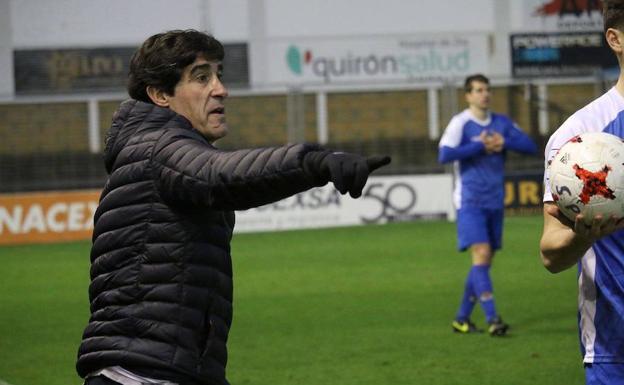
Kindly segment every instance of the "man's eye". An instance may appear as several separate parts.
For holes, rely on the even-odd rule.
[[[218,71],[217,73],[217,77],[220,79],[224,78],[223,77],[223,71]]]
[[[204,82],[208,82],[210,78],[208,77],[210,76],[203,74],[205,75],[200,75],[196,78],[198,81],[203,83]]]

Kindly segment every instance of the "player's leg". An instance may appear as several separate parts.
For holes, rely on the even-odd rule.
[[[456,315],[455,319],[452,323],[453,330],[456,332],[462,333],[483,332],[479,330],[474,323],[470,320],[470,316],[477,301],[477,298],[473,288],[472,275],[472,269],[470,269],[464,285],[464,290],[460,306]]]
[[[481,245],[481,248],[476,252],[475,261],[481,266],[477,273],[478,287],[477,291],[480,303],[485,313],[488,324],[489,324],[488,331],[492,336],[500,336],[505,335],[509,327],[502,319],[496,310],[493,286],[490,271],[496,250],[500,249],[502,245],[502,235],[504,214],[504,210],[483,210],[486,217],[488,235],[489,241],[487,245]]]
[[[476,243],[471,246],[473,278],[474,289],[480,304],[485,314],[488,323],[492,322],[497,316],[494,298],[492,281],[490,275],[490,271],[492,260],[492,250],[489,243]]]
[[[593,364],[585,364],[585,373],[586,385],[624,385],[624,364],[620,363],[595,363]]]
[[[495,303],[493,286],[490,272],[493,255],[492,246],[488,243],[480,243],[472,246],[471,250],[473,258],[473,279],[474,289],[477,295],[478,300],[485,314],[488,325],[488,332],[493,336],[501,336],[506,334],[508,327],[497,312]]]
[[[473,266],[481,265],[482,266],[486,265],[489,266],[492,264],[493,254],[492,248],[489,242],[481,242],[472,244],[470,248]]]
[[[471,208],[464,208],[457,211],[457,225],[458,247],[461,252],[471,247],[476,241],[487,238],[487,234],[482,230],[486,227],[485,217],[481,215],[480,210]],[[468,272],[464,285],[464,290],[458,311],[452,325],[455,332],[465,333],[482,332],[470,321],[470,316],[477,301],[477,295],[475,291],[474,280],[474,273],[475,269],[473,265]]]

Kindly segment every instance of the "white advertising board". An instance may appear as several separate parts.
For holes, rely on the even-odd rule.
[[[322,84],[352,82],[369,82],[394,80],[401,81],[428,82],[461,78],[476,72],[488,72],[489,53],[487,47],[487,38],[485,34],[448,34],[442,35],[397,36],[393,37],[292,39],[270,41],[267,46],[269,62],[266,82],[276,84]]]
[[[347,195],[340,195],[331,183],[299,194],[272,204],[236,213],[235,232],[248,232],[281,230],[374,224],[422,219],[454,219],[455,212],[452,203],[452,176],[448,174],[400,176],[386,176],[370,177],[361,198],[353,199]]]

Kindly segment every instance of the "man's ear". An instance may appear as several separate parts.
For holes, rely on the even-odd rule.
[[[605,34],[605,37],[607,42],[610,47],[618,57],[624,52],[624,34],[618,30],[613,28],[608,28]]]
[[[155,87],[151,86],[147,86],[146,90],[147,94],[154,104],[161,107],[169,108],[169,98],[167,94],[163,91]]]

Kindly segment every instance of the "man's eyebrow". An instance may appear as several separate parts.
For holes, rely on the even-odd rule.
[[[211,65],[212,64],[206,63],[202,64],[199,64],[191,68],[190,73],[191,76],[196,74],[197,72],[202,71],[206,71],[210,72],[212,70]]]

